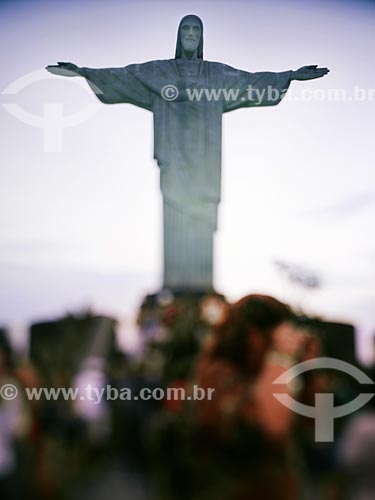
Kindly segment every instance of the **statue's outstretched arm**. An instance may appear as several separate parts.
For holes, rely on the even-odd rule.
[[[150,70],[146,68],[149,63],[146,63],[118,68],[93,68],[81,67],[69,62],[58,62],[57,65],[50,65],[46,67],[47,71],[56,75],[69,77],[80,76],[85,78],[98,99],[105,104],[129,103],[148,110],[152,110],[153,98],[150,90],[143,82],[143,74],[149,74]]]
[[[61,76],[73,77],[76,76],[84,76],[83,72],[83,68],[81,68],[74,64],[69,62],[58,62],[57,65],[47,65],[46,70],[53,74],[55,74]]]
[[[324,76],[329,73],[330,70],[327,68],[320,68],[319,69],[317,65],[312,65],[308,66],[304,66],[295,71],[292,72],[291,80],[309,80],[323,77]]]

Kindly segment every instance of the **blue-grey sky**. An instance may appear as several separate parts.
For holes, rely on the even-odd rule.
[[[204,58],[250,71],[284,71],[312,63],[330,67],[331,71],[324,79],[292,83],[290,95],[276,108],[243,109],[226,115],[223,120],[223,189],[215,254],[215,285],[232,300],[252,291],[270,293],[331,319],[353,322],[366,340],[375,330],[375,259],[374,214],[375,185],[373,141],[375,90],[373,58],[374,46],[374,2],[338,1],[170,1],[35,1],[21,2],[0,2],[1,23],[0,121],[1,125],[0,212],[0,323],[13,325],[89,306],[124,317],[133,314],[145,292],[155,291],[161,283],[161,198],[158,185],[158,170],[152,159],[152,113],[127,105],[101,106],[84,83],[43,74],[44,66],[62,60],[90,67],[118,66],[173,57],[178,21],[189,12],[202,17],[205,28]],[[3,104],[16,104],[29,114],[42,115],[45,104],[58,103],[66,116],[95,104],[93,116],[63,131],[61,152],[44,152],[43,131],[14,117]],[[285,283],[273,263],[277,260],[295,263],[317,274],[323,283],[320,290],[302,292]],[[331,89],[345,89],[346,99],[334,100],[328,96]],[[30,82],[14,94],[15,82],[29,74]],[[320,91],[314,98],[303,99],[302,90]],[[361,353],[370,356],[364,339]]]

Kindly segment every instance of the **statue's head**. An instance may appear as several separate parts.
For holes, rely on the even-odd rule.
[[[200,18],[195,15],[188,15],[183,17],[179,24],[177,37],[177,41],[175,57],[177,59],[181,58],[196,59],[203,59],[203,24]]]

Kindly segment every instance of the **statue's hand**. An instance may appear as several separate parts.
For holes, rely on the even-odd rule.
[[[327,74],[329,72],[329,68],[318,68],[317,65],[311,65],[309,66],[304,66],[293,72],[292,79],[295,80],[308,80],[313,79],[320,78]]]
[[[71,77],[78,76],[82,76],[81,72],[82,68],[81,68],[76,65],[72,63],[66,62],[58,62],[57,65],[47,65],[46,70],[53,74],[55,74],[61,76],[66,76]]]

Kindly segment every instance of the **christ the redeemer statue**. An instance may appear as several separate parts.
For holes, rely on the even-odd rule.
[[[178,29],[175,59],[159,60],[117,68],[93,69],[62,62],[55,66],[46,66],[49,72],[65,76],[84,76],[98,98],[105,104],[130,103],[153,112],[154,118],[154,156],[160,169],[160,181],[163,198],[164,222],[164,287],[174,290],[208,292],[213,288],[213,236],[217,227],[217,211],[220,200],[221,168],[222,114],[244,107],[276,105],[280,102],[292,80],[307,80],[321,77],[328,73],[328,69],[315,66],[304,66],[296,71],[272,72],[246,72],[221,63],[203,60],[203,23],[197,16],[188,15],[181,20]]]

